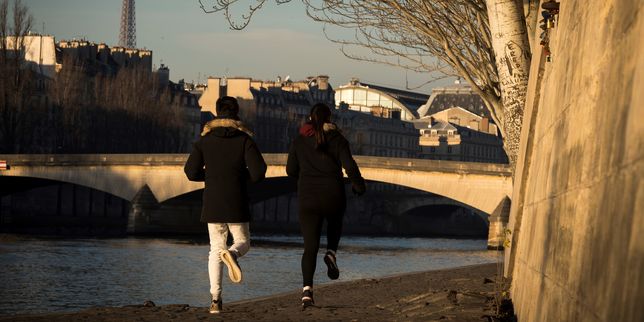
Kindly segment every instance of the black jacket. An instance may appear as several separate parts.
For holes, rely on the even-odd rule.
[[[342,168],[344,168],[352,184],[354,191],[359,194],[365,193],[366,186],[359,169],[351,154],[348,142],[336,128],[333,124],[327,123],[324,128],[324,132],[327,143],[326,149],[320,150],[315,149],[316,143],[314,133],[307,123],[300,131],[300,135],[295,139],[290,148],[286,169],[288,176],[298,178],[298,194],[301,210],[322,207],[329,209],[344,210],[346,203],[345,199]]]
[[[250,209],[247,190],[248,182],[258,182],[264,179],[267,166],[257,146],[250,136],[251,132],[246,129],[241,122],[230,119],[216,119],[207,123],[200,139],[194,144],[193,149],[185,165],[184,170],[189,180],[194,181],[205,181],[205,188],[203,194],[203,203],[201,221],[209,223],[237,223],[250,221]]]

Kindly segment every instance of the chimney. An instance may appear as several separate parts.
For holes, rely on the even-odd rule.
[[[489,120],[487,117],[483,117],[481,120],[480,125],[480,131],[487,133],[489,133]]]
[[[219,84],[219,97],[227,96],[228,88],[227,84],[228,82],[226,77],[224,77],[220,79]]]
[[[157,71],[157,75],[159,84],[160,87],[164,87],[168,86],[169,82],[169,74],[170,72],[168,67],[163,64],[161,64]]]
[[[328,83],[329,77],[325,75],[321,75],[317,77],[318,90],[327,90],[328,88]]]

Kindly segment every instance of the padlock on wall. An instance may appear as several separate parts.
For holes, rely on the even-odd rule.
[[[551,0],[543,3],[542,4],[541,8],[547,10],[552,14],[557,14],[559,13],[560,3],[553,0]]]
[[[550,29],[555,27],[555,19],[559,12],[559,8],[560,4],[556,1],[550,0],[551,1],[544,2],[541,7],[545,10],[541,12],[544,19],[543,20],[546,29]]]

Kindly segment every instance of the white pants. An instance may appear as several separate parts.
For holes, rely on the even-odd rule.
[[[210,242],[210,248],[208,266],[210,285],[210,291],[213,299],[219,299],[221,296],[222,270],[223,263],[220,257],[220,251],[227,249],[227,242],[228,232],[232,233],[233,241],[233,245],[227,250],[236,252],[240,257],[246,254],[250,247],[250,242],[249,223],[208,223],[208,227]]]

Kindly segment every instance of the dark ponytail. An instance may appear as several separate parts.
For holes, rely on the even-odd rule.
[[[316,150],[322,150],[326,149],[326,139],[324,135],[324,123],[330,123],[331,111],[329,107],[325,104],[321,103],[316,103],[312,108],[310,114],[311,123],[315,132],[316,144]]]

